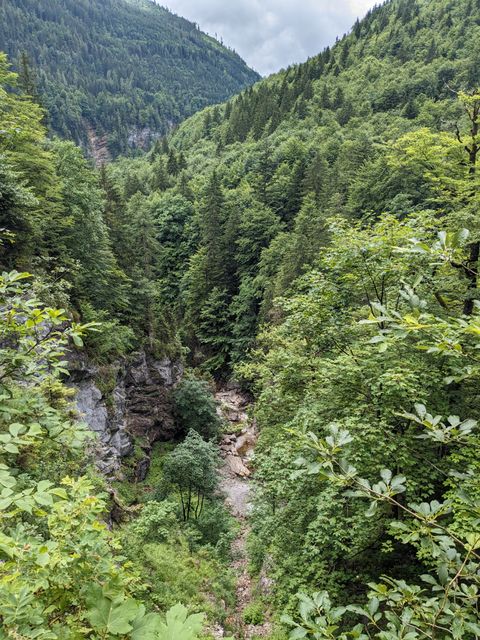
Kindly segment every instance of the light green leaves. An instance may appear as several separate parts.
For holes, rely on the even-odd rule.
[[[287,615],[282,616],[281,621],[288,626],[293,627],[289,636],[290,640],[298,640],[304,638],[312,638],[316,640],[344,639],[348,636],[339,633],[343,617],[347,612],[347,607],[337,607],[333,606],[328,593],[324,591],[315,593],[310,596],[303,593],[298,594],[299,602],[298,610],[299,616],[298,621]],[[357,638],[366,638],[367,636],[358,635]]]
[[[142,604],[140,608],[140,612],[136,619],[132,622],[133,626],[131,633],[131,640],[155,640],[158,636],[160,624],[160,615],[153,613],[145,614],[145,608]]]
[[[425,427],[425,432],[418,435],[418,439],[425,439],[444,444],[450,444],[464,441],[476,429],[478,424],[476,420],[468,419],[462,421],[458,416],[450,415],[445,421],[441,415],[434,416],[428,413],[426,407],[422,404],[415,404],[415,414],[405,412],[397,415]]]
[[[404,252],[416,252],[421,254],[428,255],[430,259],[438,261],[439,264],[443,263],[462,262],[464,248],[471,234],[468,229],[463,228],[457,231],[452,231],[442,230],[438,232],[436,243],[428,244],[414,237],[411,241],[414,249],[405,249]]]
[[[121,595],[112,598],[105,595],[105,590],[98,586],[94,586],[89,591],[87,597],[89,608],[87,612],[87,618],[95,631],[102,634],[109,634],[113,636],[125,635],[133,629],[133,620],[139,615],[139,604],[133,599],[126,599]]]
[[[15,491],[17,481],[7,471],[0,469],[0,484],[3,484],[3,488],[0,492],[0,511],[2,511],[4,517],[13,517],[19,512],[23,511],[32,514],[37,507],[52,507],[54,503],[54,498],[65,500],[67,499],[67,494],[63,488],[54,487],[50,481],[41,481],[28,488],[19,491]]]
[[[168,611],[164,620],[160,615],[153,613],[146,614],[145,607],[132,598],[126,598],[121,593],[116,595],[116,589],[111,590],[107,584],[106,587],[94,586],[89,589],[86,596],[88,605],[87,618],[95,632],[104,637],[112,638],[127,635],[132,640],[196,640],[203,629],[204,614],[195,614],[189,615],[186,607],[181,604],[177,604]]]
[[[188,615],[187,609],[181,604],[177,604],[168,611],[164,623],[160,616],[156,614],[141,615],[134,623],[134,627],[131,636],[131,640],[197,640],[203,629],[204,618],[204,614],[196,614]]]
[[[161,625],[158,636],[158,640],[195,640],[201,632],[203,627],[204,618],[204,614],[196,614],[188,615],[187,609],[181,604],[177,604],[166,613],[166,623]]]

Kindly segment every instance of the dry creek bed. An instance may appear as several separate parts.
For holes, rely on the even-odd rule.
[[[246,541],[249,533],[250,493],[251,461],[253,457],[257,436],[255,421],[248,417],[249,398],[237,389],[219,390],[216,394],[220,415],[231,424],[231,432],[224,436],[220,444],[220,451],[223,461],[220,486],[227,506],[239,523],[238,534],[232,545],[232,555],[233,559],[231,567],[236,576],[236,607],[229,619],[229,623],[235,630],[235,640],[250,640],[255,637],[268,637],[271,632],[271,624],[266,615],[266,621],[260,625],[245,624],[244,612],[248,605],[256,599],[256,581],[252,581],[248,571],[248,559],[246,551]],[[226,633],[222,627],[218,626],[212,630],[215,639],[225,637]],[[268,591],[271,586],[267,577],[260,577],[260,586]]]

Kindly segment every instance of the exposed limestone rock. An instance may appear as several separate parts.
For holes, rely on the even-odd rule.
[[[84,122],[86,128],[88,140],[88,149],[97,167],[101,167],[111,161],[111,156],[108,147],[108,139],[106,135],[97,135],[95,129],[85,121]]]
[[[238,476],[242,477],[246,477],[250,476],[250,471],[243,463],[241,458],[233,455],[227,455],[225,460],[228,466],[233,473]]]
[[[235,449],[238,455],[241,456],[247,455],[254,446],[256,441],[255,435],[249,431],[244,432],[237,439],[235,443]]]
[[[146,457],[137,463],[136,474],[139,480],[144,479],[149,467],[149,452],[154,442],[161,440],[170,440],[175,434],[175,428],[170,397],[170,391],[181,378],[183,371],[181,364],[168,359],[156,360],[148,358],[143,351],[117,364],[115,386],[109,398],[105,398],[97,385],[98,369],[75,355],[70,358],[70,383],[77,391],[76,402],[80,417],[98,436],[94,453],[99,468],[106,476],[118,471],[122,458],[132,455],[134,438],[139,441]]]
[[[76,401],[78,409],[82,416],[82,419],[88,424],[89,428],[99,435],[100,440],[104,442],[108,440],[107,426],[108,418],[108,414],[107,409],[103,400],[102,394],[92,380],[84,380],[76,385]]]
[[[220,444],[220,452],[225,461],[226,467],[229,473],[241,478],[248,478],[251,473],[248,464],[253,452],[257,438],[255,421],[249,422],[247,410],[250,402],[250,398],[235,387],[218,391],[215,397],[218,403],[218,414],[233,426],[240,428],[244,425],[239,434],[233,433],[224,435]]]
[[[169,360],[155,361],[147,360],[145,353],[140,353],[131,362],[127,370],[125,381],[126,385],[127,399],[126,416],[128,433],[137,437],[148,447],[158,440],[170,440],[175,434],[175,427],[172,415],[172,407],[170,397],[170,390],[181,378],[183,371],[180,365]]]
[[[236,424],[245,423],[248,419],[247,410],[249,403],[249,398],[239,390],[235,388],[219,391],[216,395],[216,399],[219,404],[218,409],[219,415],[229,422]]]

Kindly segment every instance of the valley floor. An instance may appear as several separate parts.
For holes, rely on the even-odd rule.
[[[264,621],[260,624],[251,624],[248,615],[248,609],[258,601],[258,589],[257,580],[250,575],[248,566],[247,541],[250,529],[249,524],[249,515],[251,508],[251,464],[257,438],[256,424],[248,416],[249,398],[236,390],[220,390],[216,395],[220,413],[229,425],[228,432],[223,438],[220,445],[221,452],[224,463],[221,469],[221,479],[220,488],[225,497],[225,504],[237,521],[239,526],[237,535],[232,545],[232,569],[236,578],[236,606],[228,621],[235,630],[235,640],[247,640],[268,637],[272,630],[267,614],[263,612]],[[213,630],[215,638],[224,638],[224,628],[219,626]]]

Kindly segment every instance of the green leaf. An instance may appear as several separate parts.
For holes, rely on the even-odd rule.
[[[28,430],[28,435],[31,436],[43,435],[43,430],[40,424],[36,423],[32,423],[34,424],[31,424]]]
[[[45,506],[50,506],[53,504],[53,500],[52,495],[48,493],[38,492],[34,495],[34,500],[39,504]]]
[[[370,600],[370,601],[368,605],[368,610],[371,616],[373,617],[377,612],[379,608],[379,602],[378,598],[374,597]]]
[[[301,627],[296,627],[295,629],[290,632],[289,636],[290,640],[298,640],[306,637],[308,632],[305,628]]]
[[[0,511],[3,511],[9,508],[12,504],[13,500],[9,498],[1,498],[0,501]]]
[[[189,616],[186,608],[182,604],[177,604],[166,613],[166,624],[159,634],[158,640],[195,640],[201,632],[203,628],[204,614],[193,614]]]
[[[37,491],[42,493],[48,490],[52,485],[53,484],[49,481],[47,480],[43,480],[37,483]]]
[[[145,609],[142,604],[141,609],[141,613],[133,622],[133,628],[131,634],[131,640],[156,640],[160,631],[163,626],[162,618],[158,614],[152,613],[145,615]]]
[[[15,444],[11,443],[7,443],[9,444],[5,444],[4,447],[3,447],[6,452],[14,454],[18,454],[19,453],[19,449],[18,448]]]
[[[101,595],[94,606],[89,609],[87,617],[94,629],[100,631],[109,633],[113,635],[120,635],[128,633],[133,629],[131,623],[138,615],[139,609],[139,605],[134,599],[128,599],[124,601],[107,599],[100,590]]]
[[[10,434],[14,437],[18,437],[20,434],[25,432],[26,430],[25,426],[21,424],[15,423],[14,423],[10,425],[9,430]]]
[[[50,560],[50,556],[48,552],[42,552],[44,553],[39,553],[36,557],[35,561],[38,566],[43,567],[47,566]]]
[[[83,347],[84,345],[82,338],[77,334],[76,333],[72,333],[71,336],[75,346],[79,347]]]
[[[389,484],[392,478],[392,472],[388,469],[382,469],[380,473],[381,477],[387,485]]]
[[[58,497],[64,500],[68,500],[68,495],[65,489],[61,488],[54,488],[50,490],[50,494]]]
[[[438,574],[439,580],[441,585],[446,585],[449,579],[449,574],[447,565],[441,564],[438,569]]]

